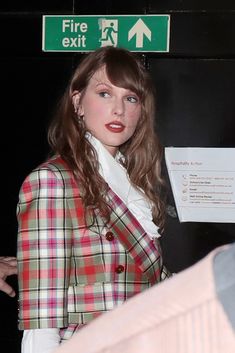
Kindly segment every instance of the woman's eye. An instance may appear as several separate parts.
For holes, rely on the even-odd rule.
[[[98,93],[99,95],[100,96],[105,98],[110,96],[110,94],[109,93],[105,91],[102,91]]]
[[[138,102],[138,98],[134,96],[129,96],[128,95],[127,100],[132,103],[137,103]]]

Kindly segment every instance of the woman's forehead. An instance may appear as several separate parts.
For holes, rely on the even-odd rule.
[[[102,67],[98,69],[98,70],[94,72],[93,77],[92,75],[91,80],[95,81],[100,82],[106,81],[111,83],[111,82],[108,77],[107,74],[105,66]]]
[[[88,87],[94,86],[93,87],[100,85],[98,84],[104,84],[111,87],[115,87],[122,88],[135,92],[136,94],[140,94],[139,89],[139,85],[137,84],[135,80],[131,79],[128,75],[129,74],[123,74],[125,73],[119,71],[119,76],[118,74],[117,76],[115,72],[115,77],[109,76],[106,67],[106,65],[103,65],[103,66],[97,69],[91,77],[89,81],[88,82]]]

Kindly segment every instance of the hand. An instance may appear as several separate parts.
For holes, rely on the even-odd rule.
[[[4,292],[10,296],[10,297],[14,297],[16,293],[15,292],[13,288],[5,281],[8,276],[15,274],[17,274],[17,261],[15,257],[5,257],[1,256],[0,259],[0,290]]]

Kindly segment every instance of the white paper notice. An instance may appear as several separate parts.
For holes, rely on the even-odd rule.
[[[166,163],[176,206],[178,215],[180,222],[210,222],[235,223],[235,148],[181,148],[167,147],[165,150]]]

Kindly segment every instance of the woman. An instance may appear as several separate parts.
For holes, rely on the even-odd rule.
[[[49,141],[52,151],[52,157],[33,171],[25,180],[20,191],[18,209],[19,232],[18,237],[19,307],[19,328],[24,331],[22,353],[39,353],[50,352],[62,341],[71,337],[73,333],[93,319],[153,285],[169,275],[164,269],[158,237],[164,221],[164,209],[160,194],[162,182],[160,170],[161,158],[161,149],[153,129],[154,115],[154,95],[150,78],[138,58],[127,50],[110,47],[103,47],[85,57],[74,73],[58,108],[58,112],[49,129]]]

